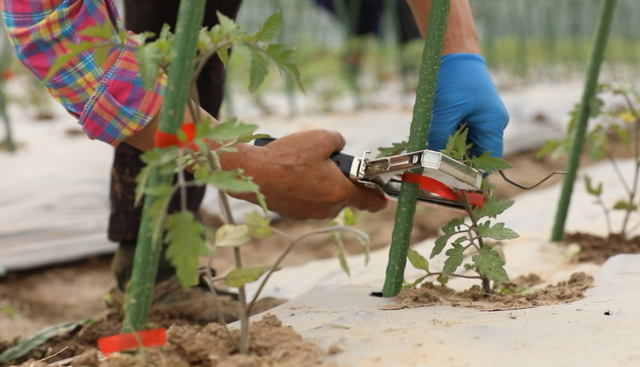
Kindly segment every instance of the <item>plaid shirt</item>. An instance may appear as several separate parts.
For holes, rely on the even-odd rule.
[[[114,146],[139,130],[157,114],[163,99],[165,81],[164,77],[158,80],[153,91],[144,89],[138,71],[136,55],[132,48],[111,49],[103,65],[97,65],[91,51],[82,53],[57,72],[46,85],[51,95],[79,120],[85,132],[90,138],[102,140]],[[0,11],[11,42],[17,52],[19,60],[35,75],[41,79],[45,77],[57,58],[67,51],[65,44],[72,43],[78,44],[82,41],[79,33],[87,27],[99,24],[110,24],[115,34],[123,27],[113,0],[1,0]]]

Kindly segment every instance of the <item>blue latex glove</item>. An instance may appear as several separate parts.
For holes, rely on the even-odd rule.
[[[432,122],[430,127],[428,139],[428,149],[438,151],[445,148],[449,136],[453,135],[462,123],[466,123],[469,129],[468,138],[473,144],[471,151],[472,156],[478,156],[489,150],[493,157],[502,157],[503,149],[503,132],[509,122],[509,117],[505,107],[488,72],[485,60],[481,55],[459,53],[442,56],[435,97]]]

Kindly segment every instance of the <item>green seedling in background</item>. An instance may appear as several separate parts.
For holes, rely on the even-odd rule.
[[[594,183],[589,176],[585,174],[585,188],[590,195],[594,196],[598,205],[602,208],[605,215],[609,236],[616,235],[626,239],[630,231],[629,222],[632,213],[638,213],[638,181],[640,177],[640,115],[637,108],[640,95],[633,86],[614,86],[605,84],[598,86],[597,93],[590,104],[590,117],[594,122],[586,136],[585,142],[586,148],[592,160],[596,162],[606,158],[613,167],[617,177],[624,187],[624,199],[617,200],[614,204],[606,204],[601,197],[604,189],[602,183]],[[547,141],[545,145],[538,153],[538,158],[548,155],[554,159],[568,154],[576,124],[577,112],[578,107],[572,112],[567,135],[564,139]],[[631,183],[625,179],[617,163],[615,146],[620,146],[618,140],[627,151],[631,151],[635,163]],[[617,96],[622,99],[624,105],[612,108],[607,108],[601,98],[605,95]],[[614,230],[611,219],[610,211],[622,211],[624,216],[618,231]],[[616,143],[612,144],[611,138],[617,139]]]

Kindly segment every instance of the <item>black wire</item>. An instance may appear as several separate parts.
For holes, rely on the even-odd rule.
[[[511,180],[506,176],[502,170],[499,170],[500,175],[502,176],[504,180],[513,185],[522,189],[527,190],[533,189],[546,181],[553,176],[557,174],[567,174],[570,172],[564,171],[557,171],[553,172],[543,179],[534,185],[529,187],[523,185]]]

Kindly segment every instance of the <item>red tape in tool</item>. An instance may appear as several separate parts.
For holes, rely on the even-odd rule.
[[[141,342],[142,346],[147,347],[162,346],[166,344],[166,334],[165,329],[158,329],[148,330],[137,332],[137,339],[135,334],[133,333],[118,334],[98,339],[98,343],[100,350],[104,355],[108,355],[112,353],[134,348],[139,347]]]
[[[158,148],[165,148],[170,146],[174,146],[183,147],[193,141],[195,134],[195,123],[184,123],[181,127],[181,131],[185,134],[187,139],[186,142],[180,141],[177,135],[161,131],[160,128],[156,130],[154,146]],[[194,144],[192,148],[197,149]]]
[[[404,173],[401,180],[404,182],[414,183],[419,185],[420,189],[436,194],[444,198],[459,201],[459,199],[449,187],[441,182],[426,176],[412,173]],[[481,194],[466,191],[467,198],[472,206],[477,206],[481,208],[485,200],[485,196]]]

